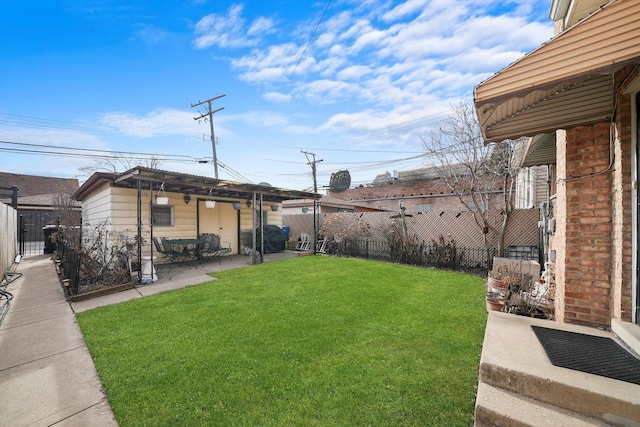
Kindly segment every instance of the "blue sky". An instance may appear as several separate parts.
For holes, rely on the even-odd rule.
[[[285,0],[255,1],[195,0],[172,1],[68,0],[2,0],[0,4],[0,171],[7,172],[86,179],[77,169],[96,164],[86,155],[118,155],[132,160],[148,153],[164,159],[159,168],[213,177],[212,159],[209,124],[193,120],[207,110],[190,105],[225,94],[213,103],[213,109],[225,107],[214,115],[220,178],[275,185],[293,189],[310,189],[313,184],[311,169],[302,150],[316,154],[319,190],[328,185],[331,173],[347,168],[351,173],[353,185],[370,183],[377,174],[429,166],[433,162],[422,153],[420,138],[460,101],[472,101],[474,86],[552,37],[554,27],[548,17],[549,1],[532,0],[343,0],[321,1]]]

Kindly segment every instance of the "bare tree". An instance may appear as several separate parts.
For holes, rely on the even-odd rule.
[[[498,249],[500,256],[504,256],[505,248],[505,236],[508,223],[514,208],[515,178],[517,174],[514,158],[515,141],[507,140],[497,144],[485,144],[473,105],[463,102],[453,108],[453,112],[436,127],[421,137],[424,150],[435,163],[434,167],[443,182],[474,215],[476,223],[484,235],[485,247],[489,247],[488,233],[493,234],[498,242]],[[496,212],[502,213],[502,221],[494,222],[491,214]]]
[[[98,171],[115,173],[125,171],[139,165],[154,169],[158,169],[162,162],[155,155],[148,157],[134,157],[130,154],[115,152],[108,156],[94,158],[93,164],[79,168],[80,174],[83,176],[89,176]]]
[[[52,204],[56,210],[58,226],[60,228],[53,237],[54,239],[63,238],[74,250],[79,250],[81,244],[80,240],[81,236],[80,225],[81,227],[81,209],[79,204],[73,199],[71,194],[62,193],[52,195]]]

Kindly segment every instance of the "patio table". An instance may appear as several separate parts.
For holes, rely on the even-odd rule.
[[[184,255],[184,259],[188,261],[192,261],[194,264],[201,260],[201,255],[203,247],[207,240],[201,239],[184,238],[182,239],[168,239],[169,242],[173,251],[181,253]]]

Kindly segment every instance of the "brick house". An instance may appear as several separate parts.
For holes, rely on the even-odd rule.
[[[640,2],[636,0],[551,0],[550,17],[555,23],[556,34],[552,39],[478,85],[474,92],[474,101],[484,139],[488,143],[528,136],[529,140],[520,147],[524,150],[523,165],[547,167],[549,195],[541,222],[545,225],[545,266],[553,283],[554,322],[497,312],[488,315],[480,363],[474,422],[475,426],[512,425],[599,425],[640,426],[640,383],[612,374],[613,370],[636,376],[640,370],[632,351],[640,355],[640,222],[640,207],[638,194],[640,127]],[[561,364],[553,356],[553,348],[572,360],[582,359],[591,366],[583,371],[575,363]],[[618,351],[605,353],[599,350],[594,341],[606,342]],[[545,331],[554,337],[554,345],[544,341],[534,330]],[[627,358],[629,365],[620,364],[618,356]]]
[[[449,211],[469,210],[441,179],[437,171],[434,167],[394,172],[392,176],[389,172],[377,176],[370,185],[349,189],[340,193],[328,192],[331,197],[342,199],[380,210],[397,211],[401,199],[408,212]],[[497,204],[501,202],[502,188],[497,188],[489,196],[490,203]]]
[[[543,141],[534,146],[526,146],[525,160],[531,165],[548,165],[551,175],[551,211],[555,225],[549,240],[547,259],[555,263],[557,289],[555,299],[556,317],[558,321],[610,328],[622,334],[624,329],[640,336],[640,327],[630,328],[630,324],[640,325],[640,246],[638,218],[640,214],[638,191],[640,127],[640,2],[633,0],[552,0],[550,16],[555,21],[556,37],[475,87],[474,101],[486,143],[527,136]],[[543,156],[535,159],[540,152],[553,153],[553,159]]]
[[[348,201],[342,199],[329,196],[324,196],[316,202],[316,214],[323,214],[345,212],[375,212],[380,210],[367,205]],[[294,200],[286,200],[282,202],[282,214],[287,215],[304,214],[313,215],[314,211],[314,199],[296,199]]]

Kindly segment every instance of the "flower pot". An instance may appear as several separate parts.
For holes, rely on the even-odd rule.
[[[504,290],[508,289],[509,285],[507,281],[491,278],[493,277],[488,277],[487,282],[487,290],[491,291],[493,289],[497,289]]]
[[[206,200],[205,203],[205,207],[209,209],[211,209],[215,208],[216,204],[216,201],[212,200]]]
[[[164,196],[160,196],[156,198],[156,201],[157,205],[167,205],[168,203],[169,198]]]
[[[495,300],[487,298],[486,301],[486,307],[487,311],[502,311],[502,310],[504,306],[504,302],[499,300]]]

